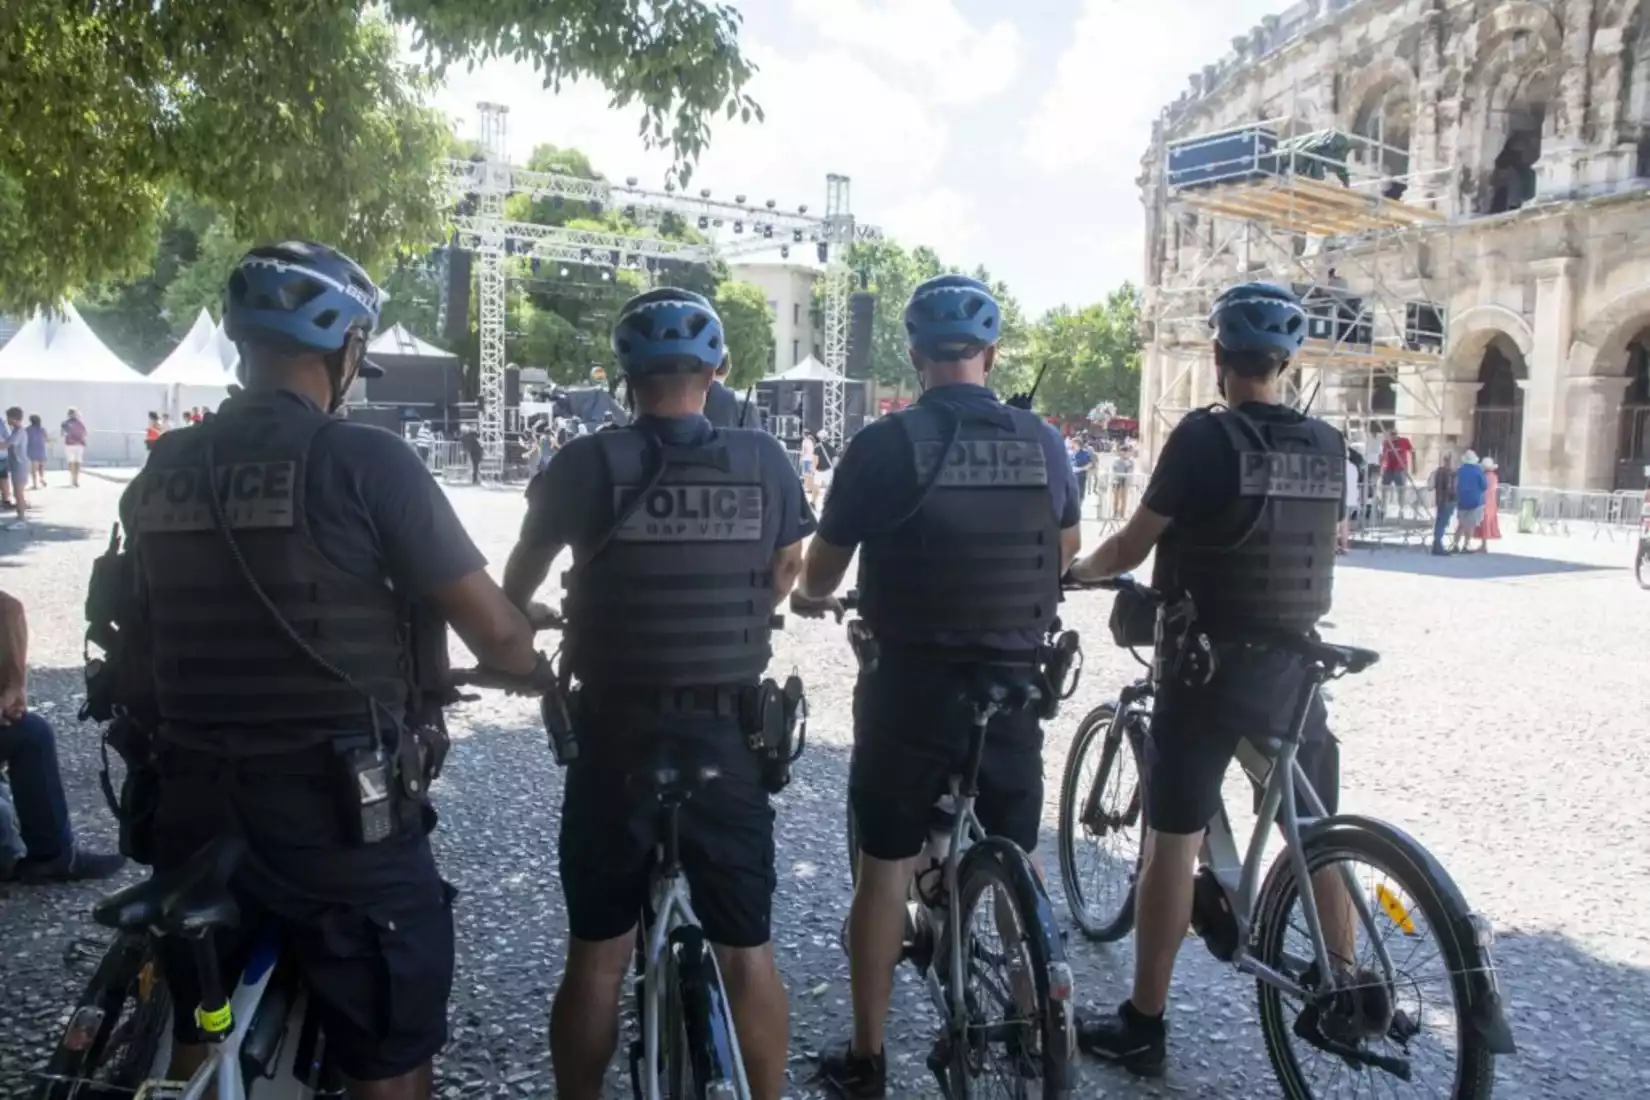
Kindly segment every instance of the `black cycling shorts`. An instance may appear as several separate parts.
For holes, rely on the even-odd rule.
[[[1241,740],[1248,736],[1286,738],[1307,670],[1303,659],[1285,651],[1255,647],[1224,645],[1217,648],[1217,672],[1211,683],[1194,689],[1175,682],[1163,685],[1156,697],[1144,763],[1146,774],[1145,808],[1148,827],[1167,834],[1191,835],[1202,831],[1221,808],[1221,786]],[[1320,697],[1310,710],[1297,759],[1327,811],[1334,813],[1338,803],[1338,747],[1327,727],[1327,711]],[[1296,806],[1302,814],[1311,813],[1302,795],[1297,791]]]
[[[644,774],[668,756],[680,769],[714,764],[721,773],[679,810],[679,847],[695,913],[710,942],[732,948],[759,947],[771,939],[772,898],[776,885],[773,813],[753,756],[735,718],[708,715],[671,714],[635,707],[594,713],[577,729],[581,754],[566,772],[558,858],[571,936],[591,943],[628,935],[646,906],[660,818],[657,802],[633,776]]]
[[[287,950],[296,961],[337,1069],[352,1081],[375,1081],[401,1076],[427,1063],[446,1043],[448,1002],[454,970],[453,890],[439,877],[427,836],[406,833],[374,845],[347,847],[338,799],[339,763],[329,747],[234,763],[177,749],[164,752],[155,830],[156,870],[174,867],[226,832],[241,830],[250,848],[230,883],[242,911],[237,931],[216,938],[226,984],[239,972],[258,933],[271,918],[280,921]],[[200,997],[188,945],[165,941],[163,961],[174,1000],[174,1029],[179,1036],[199,1037],[192,1017]]]
[[[863,851],[874,858],[892,862],[918,856],[929,836],[931,807],[949,788],[950,777],[964,768],[973,715],[959,667],[885,647],[875,671],[860,673],[854,695],[855,740],[850,770],[850,800]],[[1043,796],[1042,731],[1035,715],[1027,709],[996,715],[988,725],[974,810],[986,832],[1012,840],[1028,853],[1036,849],[1041,825]]]

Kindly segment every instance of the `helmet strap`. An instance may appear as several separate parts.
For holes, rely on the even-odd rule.
[[[354,369],[358,364],[362,353],[363,341],[358,333],[352,333],[343,348],[326,356],[324,360],[329,380],[329,405],[326,411],[335,416],[343,406],[349,388],[358,372]]]

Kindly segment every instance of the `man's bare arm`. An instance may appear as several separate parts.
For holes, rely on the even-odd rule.
[[[525,610],[547,578],[550,568],[562,549],[560,544],[541,545],[524,541],[517,543],[507,561],[504,572],[503,591],[511,603],[518,608]]]
[[[1071,566],[1081,548],[1081,532],[1080,523],[1067,528],[1062,529],[1060,534],[1061,554],[1061,569],[1062,575]]]
[[[771,563],[775,606],[782,604],[790,594],[803,568],[803,544],[800,540],[776,551]]]
[[[1093,582],[1111,578],[1134,569],[1143,562],[1168,526],[1170,519],[1140,506],[1121,531],[1106,539],[1089,555],[1075,562],[1070,569],[1073,578],[1082,582]]]
[[[538,655],[535,648],[533,631],[527,619],[485,571],[479,569],[432,593],[432,601],[459,637],[485,666],[516,675],[528,675],[537,667]]]
[[[21,717],[26,709],[27,697],[27,667],[28,631],[25,611],[22,602],[0,590],[0,717],[9,720]]]
[[[800,589],[801,595],[807,599],[820,600],[831,597],[840,585],[852,560],[854,553],[854,547],[838,547],[815,535],[809,543],[801,578]]]

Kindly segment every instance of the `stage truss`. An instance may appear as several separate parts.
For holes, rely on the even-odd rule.
[[[1448,315],[1454,264],[1445,196],[1456,176],[1451,168],[1389,176],[1377,168],[1394,149],[1349,134],[1346,159],[1332,159],[1291,149],[1254,153],[1209,165],[1204,179],[1177,188],[1169,175],[1167,146],[1154,171],[1152,220],[1158,249],[1157,278],[1146,294],[1148,376],[1142,384],[1142,448],[1153,459],[1170,431],[1187,412],[1218,401],[1206,316],[1217,294],[1235,283],[1254,280],[1281,283],[1307,292],[1312,334],[1289,381],[1290,396],[1342,429],[1371,462],[1378,458],[1380,429],[1391,425],[1414,441],[1424,460],[1466,429],[1451,412],[1459,407],[1446,366],[1450,353]],[[1286,139],[1302,132],[1284,117],[1197,138],[1212,143],[1247,130],[1266,129]]]
[[[829,175],[824,216],[810,215],[806,204],[790,212],[771,201],[752,207],[741,194],[732,202],[711,199],[708,189],[691,196],[668,185],[664,190],[642,189],[632,177],[624,185],[514,167],[508,161],[506,137],[507,106],[479,103],[482,161],[450,160],[447,165],[448,198],[464,212],[452,217],[456,245],[476,255],[478,328],[480,338],[478,431],[483,448],[482,476],[496,480],[504,473],[506,334],[505,259],[514,256],[616,271],[626,266],[651,270],[658,260],[699,264],[811,246],[824,264],[824,363],[837,376],[825,385],[823,435],[839,444],[843,442],[849,296],[854,282],[846,261],[852,243],[882,240],[880,229],[858,223],[851,210],[849,178]],[[513,222],[504,218],[504,200],[514,193],[583,205],[593,213],[616,208],[636,224],[655,224],[662,215],[674,214],[708,235],[704,244]],[[733,237],[714,234],[732,227]]]

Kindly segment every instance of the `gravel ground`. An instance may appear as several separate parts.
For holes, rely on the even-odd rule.
[[[1343,741],[1343,808],[1386,817],[1423,840],[1500,932],[1498,958],[1521,1054],[1498,1065],[1498,1095],[1534,1098],[1650,1095],[1650,939],[1636,920],[1650,896],[1650,753],[1644,746],[1650,603],[1625,570],[1632,549],[1619,541],[1511,537],[1490,557],[1436,559],[1408,551],[1356,551],[1340,572],[1332,635],[1382,650],[1381,666],[1336,688],[1335,726]],[[545,1096],[552,1093],[544,1035],[546,1009],[562,957],[564,932],[554,859],[560,781],[528,703],[490,698],[453,714],[458,744],[436,792],[443,819],[436,841],[445,873],[459,889],[460,958],[452,1006],[453,1038],[440,1064],[442,1096]],[[840,627],[794,620],[777,640],[776,670],[801,667],[811,690],[810,750],[779,806],[776,939],[792,1002],[793,1096],[811,1096],[809,1055],[845,1031],[849,1018],[846,967],[836,936],[849,896],[842,827],[852,664]],[[89,845],[113,845],[113,829],[97,790],[95,731],[76,722],[83,584],[112,520],[118,484],[90,477],[78,492],[56,486],[40,494],[31,533],[0,532],[0,585],[27,602],[33,635],[33,706],[55,719],[77,833]],[[99,887],[0,888],[0,1096],[16,1096],[53,1039],[90,962],[64,960],[77,945],[101,939],[84,916]],[[1084,1066],[1079,1096],[1269,1096],[1275,1089],[1257,1025],[1253,986],[1217,964],[1193,941],[1183,953],[1172,1000],[1172,1064],[1166,1081],[1146,1087],[1097,1066]],[[1058,779],[1076,719],[1134,673],[1129,657],[1102,644],[1108,596],[1078,596],[1065,616],[1091,643],[1080,693],[1048,731],[1045,855],[1051,868]],[[892,1096],[932,1095],[923,1060],[936,1024],[914,975],[902,971],[891,1032]],[[463,488],[452,494],[474,535],[497,566],[508,551],[522,510],[516,493]],[[1083,1000],[1110,1007],[1127,993],[1129,947],[1098,948],[1073,937],[1070,948]],[[1241,838],[1253,825],[1241,779],[1228,796]],[[616,1071],[613,1096],[629,1095]]]

